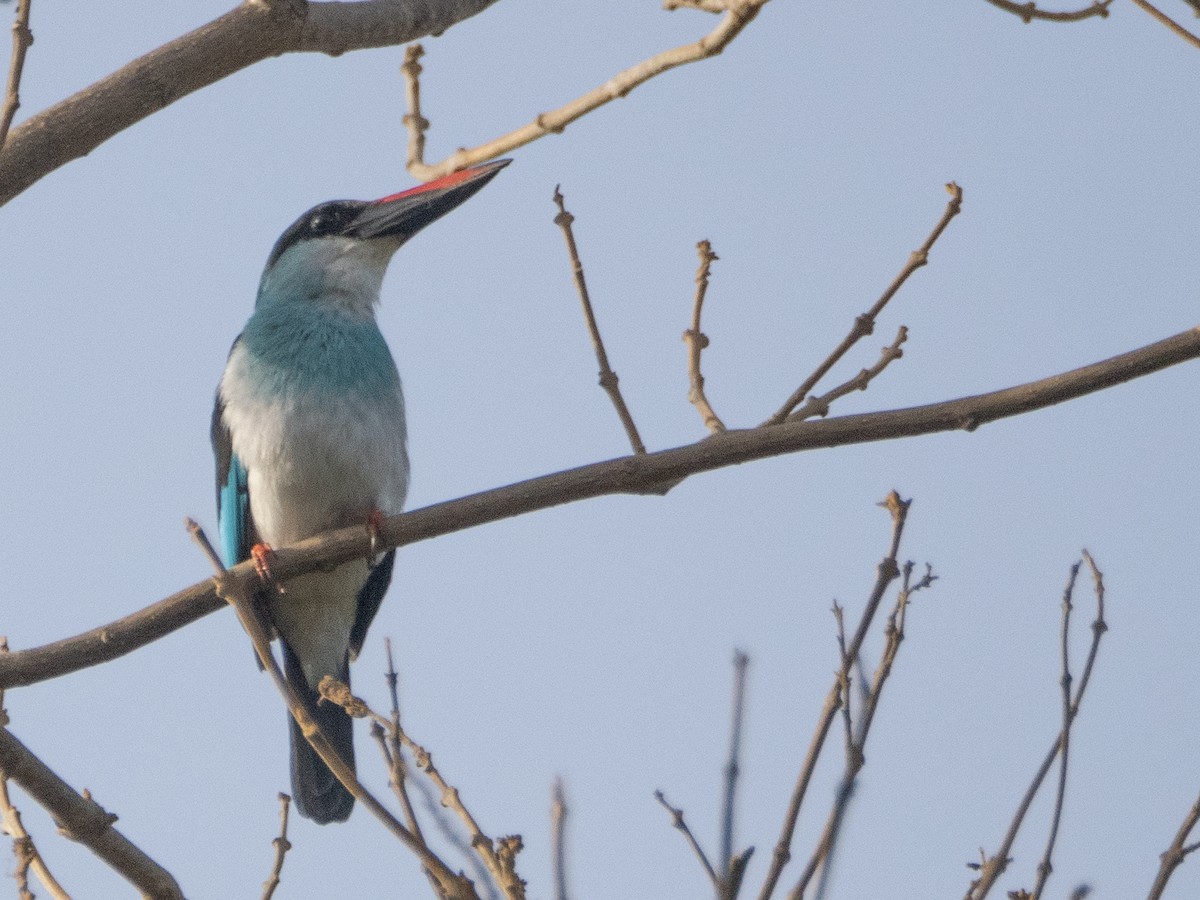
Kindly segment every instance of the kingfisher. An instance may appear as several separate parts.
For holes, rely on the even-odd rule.
[[[383,517],[401,513],[409,481],[404,400],[397,368],[374,316],[385,272],[394,253],[415,234],[477,193],[510,161],[498,160],[460,171],[376,201],[326,201],[303,214],[278,238],[263,270],[253,313],[232,347],[216,393],[211,432],[216,464],[217,502],[222,555],[228,567],[254,556],[264,577],[263,597],[267,614],[281,647],[286,680],[301,695],[342,761],[354,768],[352,720],[339,705],[319,701],[317,685],[326,674],[349,685],[349,662],[356,658],[391,580],[395,551],[296,577],[277,587],[268,585],[270,548],[291,544],[332,529],[364,524],[375,536]],[[321,824],[347,820],[355,801],[309,744],[290,716],[291,791],[299,814]]]

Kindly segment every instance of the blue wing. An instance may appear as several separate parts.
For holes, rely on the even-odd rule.
[[[250,511],[248,481],[246,469],[233,451],[230,433],[223,420],[224,405],[218,388],[211,424],[211,437],[216,465],[216,495],[221,555],[226,566],[231,567],[249,557],[251,547],[256,540]]]

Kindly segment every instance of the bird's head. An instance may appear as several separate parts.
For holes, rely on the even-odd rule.
[[[354,314],[371,316],[389,262],[395,251],[418,232],[474,195],[510,161],[499,160],[453,173],[414,188],[373,201],[340,200],[323,203],[306,212],[283,233],[270,254],[260,284],[258,302],[328,302]]]

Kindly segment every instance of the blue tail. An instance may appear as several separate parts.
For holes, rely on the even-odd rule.
[[[293,799],[300,814],[320,824],[345,821],[353,810],[354,798],[338,780],[305,738],[296,721],[289,714],[290,736],[291,776]],[[353,740],[353,720],[342,708],[327,701],[319,703],[319,694],[308,684],[298,659],[286,644],[282,642],[285,674],[289,684],[306,699],[317,722],[334,749],[353,771],[355,764]],[[348,664],[344,662],[340,680],[349,685]]]

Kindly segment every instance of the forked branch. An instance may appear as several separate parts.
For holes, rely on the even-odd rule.
[[[423,133],[429,124],[411,105],[406,120],[410,134],[407,170],[416,178],[425,181],[501,156],[547,135],[560,133],[571,123],[612,101],[623,97],[642,84],[674,68],[719,55],[758,14],[769,0],[729,0],[723,6],[724,14],[716,27],[698,41],[661,52],[616,74],[601,85],[557,109],[537,115],[533,121],[507,134],[472,148],[461,148],[438,163],[426,164],[423,158],[424,141]],[[412,82],[420,72],[420,67],[405,67],[404,74],[409,83],[408,96],[414,97]]]
[[[938,222],[924,243],[910,255],[906,263],[894,280],[870,309],[856,318],[850,331],[844,339],[814,371],[800,385],[773,416],[764,422],[765,427],[782,424],[823,377],[860,339],[873,333],[877,316],[895,295],[913,272],[927,264],[929,252],[950,222],[961,211],[963,191],[954,181],[945,186],[951,198]]]

